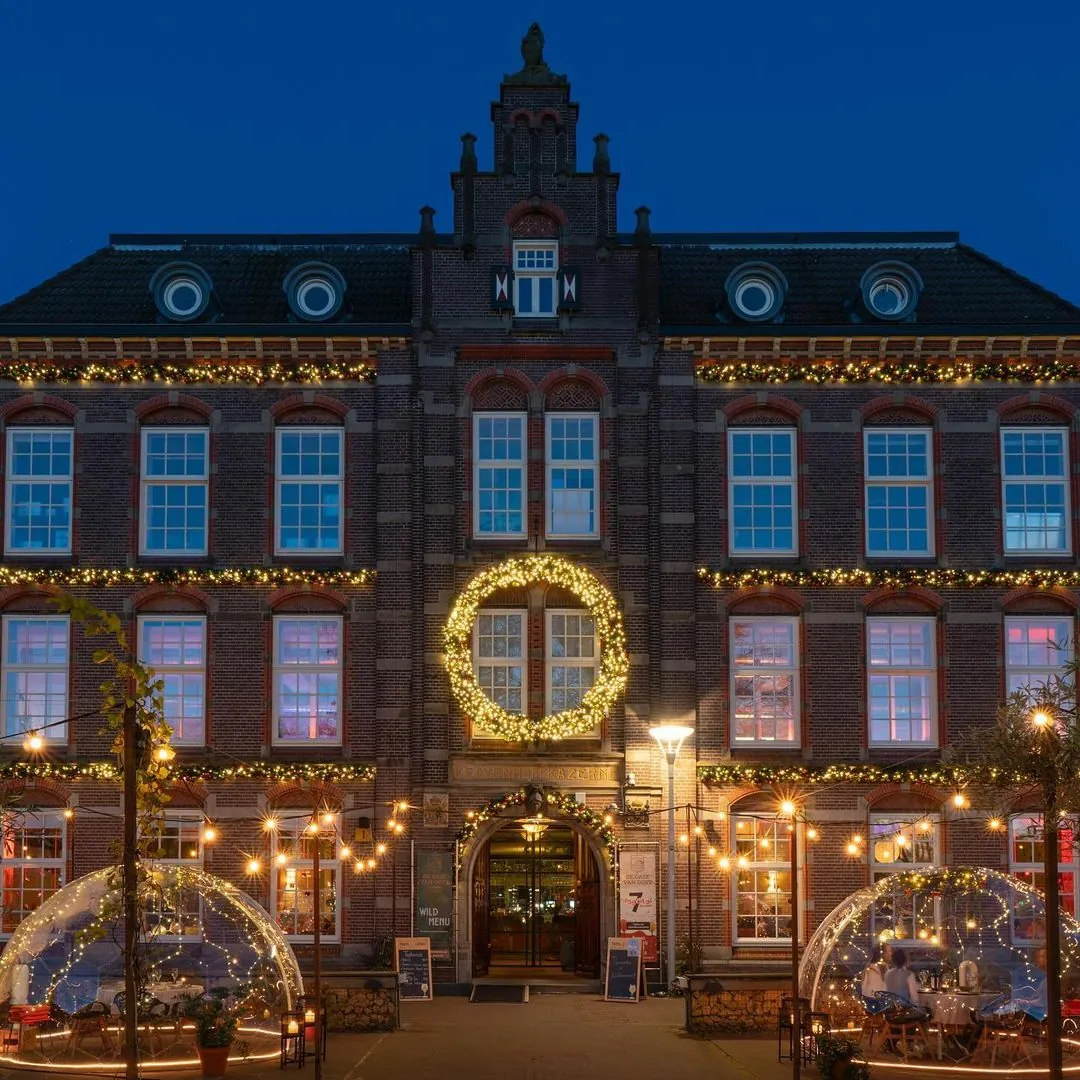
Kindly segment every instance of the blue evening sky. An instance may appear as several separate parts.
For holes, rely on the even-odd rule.
[[[1073,301],[1080,302],[1080,94],[1075,57],[1080,30],[1077,0],[905,0],[899,4],[851,0],[635,4],[632,0],[551,4],[256,0],[13,0],[0,5],[0,303],[103,246],[111,232],[311,232],[414,231],[422,204],[435,205],[440,230],[451,229],[449,172],[458,162],[461,132],[478,133],[482,168],[492,167],[489,107],[503,73],[520,68],[519,41],[533,18],[543,25],[551,68],[568,74],[581,111],[579,162],[589,167],[594,133],[610,134],[613,167],[622,174],[619,228],[632,229],[634,206],[648,204],[655,231],[959,229],[963,240]]]

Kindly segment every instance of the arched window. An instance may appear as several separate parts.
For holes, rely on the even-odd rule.
[[[15,415],[6,430],[5,453],[5,550],[8,555],[70,555],[73,548],[74,429],[70,417],[60,409],[24,409]]]
[[[885,558],[931,557],[934,553],[933,454],[933,431],[923,418],[921,425],[911,425],[908,413],[897,415],[886,412],[874,417],[876,422],[864,427],[865,522],[866,556]]]
[[[790,943],[792,935],[791,882],[790,868],[792,835],[785,822],[776,817],[775,802],[760,796],[750,796],[731,807],[729,818],[732,850],[733,941],[737,944],[765,944]]]
[[[67,852],[67,818],[71,812],[60,808],[30,805],[0,811],[0,884],[2,888],[0,907],[0,935],[7,936],[14,932],[22,921],[63,886],[65,879]]]

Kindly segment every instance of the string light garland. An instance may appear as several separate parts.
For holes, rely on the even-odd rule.
[[[966,570],[954,568],[839,568],[786,570],[766,567],[752,567],[728,570],[713,570],[703,566],[697,571],[700,579],[718,589],[737,589],[762,586],[813,587],[837,587],[852,586],[864,588],[920,586],[930,588],[1006,588],[1029,587],[1038,589],[1067,588],[1080,588],[1080,569],[1061,567],[1006,570],[989,568]]]
[[[293,763],[257,761],[223,765],[205,764],[173,764],[169,774],[170,779],[181,782],[266,780],[275,782],[320,781],[333,783],[366,782],[375,779],[376,767],[368,764],[330,763]],[[110,761],[79,762],[38,760],[11,760],[0,763],[0,779],[46,778],[63,781],[84,780],[99,782],[119,782],[122,778],[120,766]]]
[[[63,589],[135,586],[141,587],[155,584],[189,586],[249,586],[275,588],[291,585],[320,585],[330,587],[361,587],[370,583],[376,574],[373,569],[337,570],[285,566],[224,568],[175,568],[161,567],[127,568],[73,567],[40,568],[0,565],[0,588],[14,586],[45,585]]]
[[[445,628],[446,666],[453,694],[463,712],[480,728],[509,741],[555,741],[588,733],[599,726],[625,687],[629,663],[621,613],[614,595],[594,573],[563,557],[547,554],[510,558],[473,576],[454,605]],[[504,709],[485,693],[475,678],[473,650],[473,628],[482,603],[499,590],[527,588],[537,584],[553,585],[571,592],[583,603],[594,623],[599,642],[600,662],[594,683],[576,707],[534,719]]]
[[[206,359],[185,363],[145,360],[119,360],[108,363],[93,361],[50,362],[36,357],[29,360],[8,361],[0,364],[0,377],[22,384],[61,384],[84,383],[119,385],[145,384],[263,386],[274,384],[337,382],[374,382],[376,369],[366,361],[343,359],[307,360],[289,364],[276,361]]]
[[[708,359],[697,364],[697,375],[703,381],[713,383],[764,383],[779,384],[801,382],[812,384],[896,383],[959,384],[974,382],[1037,383],[1080,382],[1080,362],[1060,360],[1018,360],[996,361],[938,358],[923,360],[886,361],[867,359],[841,360],[826,358],[810,362],[752,361],[728,362]]]
[[[961,765],[936,763],[919,766],[897,766],[866,764],[789,765],[764,765],[745,763],[729,763],[716,765],[699,765],[697,770],[698,780],[715,785],[799,785],[816,786],[840,783],[873,784],[887,782],[911,782],[939,786],[950,785],[963,786],[976,779],[975,770]]]

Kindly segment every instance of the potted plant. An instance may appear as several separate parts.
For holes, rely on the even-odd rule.
[[[858,1056],[860,1049],[859,1044],[851,1039],[838,1035],[824,1033],[816,1036],[818,1069],[823,1080],[870,1080],[870,1068],[863,1062],[852,1060]]]
[[[206,995],[187,1001],[184,1011],[185,1017],[194,1021],[195,1029],[196,1050],[202,1067],[202,1075],[208,1077],[220,1077],[225,1075],[230,1050],[234,1043],[240,1020],[239,1013],[227,992],[212,991]]]

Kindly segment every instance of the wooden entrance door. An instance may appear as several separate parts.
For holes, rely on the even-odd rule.
[[[491,950],[490,943],[490,842],[485,842],[478,853],[474,865],[472,885],[472,913],[471,917],[472,939],[472,977],[486,976],[489,970]]]
[[[576,888],[575,949],[575,967],[577,974],[598,978],[600,973],[600,888],[599,869],[595,858],[582,837],[575,833],[574,857]]]

